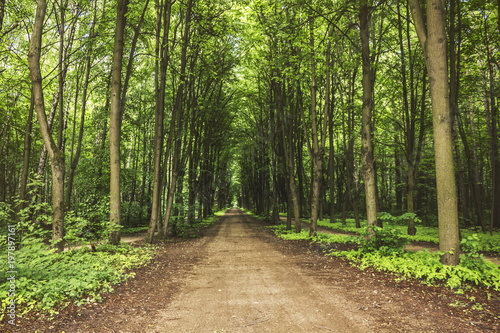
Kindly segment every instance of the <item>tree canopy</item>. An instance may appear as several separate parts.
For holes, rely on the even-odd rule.
[[[286,213],[288,229],[302,230],[300,218],[311,219],[310,234],[315,235],[317,221],[329,216],[331,222],[355,218],[357,227],[365,218],[369,226],[383,226],[379,213],[407,214],[408,234],[417,234],[419,223],[425,226],[439,225],[444,264],[456,264],[460,228],[475,228],[492,232],[500,227],[500,173],[498,100],[500,85],[500,7],[496,1],[472,0],[385,1],[259,0],[247,1],[199,0],[112,1],[98,0],[18,1],[0,0],[0,201],[4,227],[14,218],[26,233],[33,224],[51,232],[53,244],[61,250],[74,232],[88,226],[113,243],[119,242],[121,227],[148,227],[147,242],[177,234],[184,226],[211,215],[214,210],[237,204],[278,224],[280,213]]]

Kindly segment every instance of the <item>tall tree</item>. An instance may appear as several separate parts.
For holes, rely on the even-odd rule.
[[[185,18],[185,22],[182,43],[180,77],[180,82],[176,94],[171,123],[171,135],[173,135],[174,146],[172,173],[172,177],[168,193],[166,210],[163,228],[163,237],[167,238],[168,226],[172,210],[172,206],[179,173],[183,164],[185,164],[181,160],[182,132],[182,121],[184,90],[186,83],[187,48],[188,48],[192,10],[193,5],[192,0],[188,0],[186,7]]]
[[[440,250],[445,252],[441,259],[442,263],[448,265],[457,265],[459,261],[459,229],[456,187],[454,171],[453,150],[451,131],[451,115],[448,84],[448,69],[446,48],[445,13],[445,0],[427,0],[427,28],[424,22],[424,17],[418,0],[409,0],[412,15],[419,40],[425,57],[429,78],[433,116],[433,124],[435,155],[437,193],[438,199],[439,243]]]
[[[64,234],[64,187],[65,157],[63,152],[59,149],[50,132],[45,111],[41,71],[40,66],[40,57],[43,29],[43,24],[46,12],[47,4],[45,0],[39,0],[37,4],[35,20],[29,48],[28,60],[35,110],[45,146],[49,154],[51,160],[52,178],[52,202],[53,210],[52,233],[52,240],[56,248],[60,253],[64,248],[63,238]]]
[[[377,197],[373,150],[371,129],[372,127],[372,111],[374,103],[373,99],[374,79],[374,71],[372,68],[370,50],[370,43],[369,39],[370,33],[371,9],[368,5],[368,1],[362,1],[359,14],[360,24],[362,63],[362,77],[363,95],[362,118],[362,157],[363,175],[365,191],[367,222],[368,226],[377,226]]]
[[[155,122],[153,159],[154,163],[153,175],[154,179],[153,186],[152,211],[149,226],[146,237],[146,242],[152,243],[156,226],[160,221],[161,186],[161,160],[163,148],[163,126],[166,82],[167,74],[167,68],[169,61],[169,36],[171,9],[172,5],[170,0],[166,0],[163,9],[157,3],[156,49],[158,60],[156,60],[155,81]],[[162,26],[163,21],[163,36],[160,41]]]
[[[121,80],[121,74],[124,44],[124,33],[126,21],[126,13],[128,4],[128,0],[118,0],[117,7],[117,15],[115,32],[112,77],[110,103],[111,108],[110,115],[110,227],[109,240],[111,244],[119,244],[121,235],[120,229],[121,221],[120,172],[120,153],[121,131],[120,102]]]

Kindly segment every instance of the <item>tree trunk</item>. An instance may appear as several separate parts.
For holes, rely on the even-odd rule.
[[[0,0],[0,33],[2,30],[3,25],[3,21],[5,10],[5,0]]]
[[[289,195],[288,200],[292,200],[293,211],[294,213],[294,218],[293,222],[295,227],[295,232],[299,233],[301,230],[300,211],[299,202],[295,180],[294,150],[293,135],[293,121],[296,108],[296,105],[289,105],[290,114],[287,120],[285,116],[284,108],[280,108],[280,118],[283,128],[281,137],[286,161]],[[291,229],[291,212],[292,210],[289,201],[287,204],[288,209],[287,218],[287,230]]]
[[[57,146],[50,132],[45,112],[40,63],[40,54],[42,37],[43,25],[47,4],[45,0],[39,0],[37,3],[36,15],[31,38],[28,59],[28,63],[32,85],[32,90],[34,101],[34,105],[45,146],[51,159],[52,177],[53,184],[52,189],[53,223],[52,221],[52,241],[58,252],[62,252],[64,249],[63,236],[64,238],[64,184],[65,158],[64,154]]]
[[[175,140],[174,147],[172,174],[172,178],[169,191],[169,195],[167,199],[167,204],[163,228],[163,235],[165,239],[167,238],[168,226],[172,208],[173,198],[176,186],[177,178],[179,174],[179,169],[183,163],[181,163],[181,139],[183,103],[183,97],[186,78],[187,50],[188,46],[190,25],[192,8],[192,0],[188,0],[185,17],[185,22],[182,45],[181,58],[180,81],[176,96],[174,108],[172,116],[174,121],[173,126],[175,132],[171,133],[176,136],[172,139]]]
[[[276,151],[275,147],[278,147],[275,137],[275,130],[276,126],[275,117],[275,110],[271,106],[270,111],[270,126],[271,156],[272,190],[272,210],[271,223],[275,224],[279,223],[278,199],[277,180]],[[271,84],[274,89],[272,89],[274,92],[274,100],[275,104],[278,108],[282,107],[283,100],[283,96],[281,94],[281,86],[273,79]],[[278,72],[277,76],[280,77],[281,76]]]
[[[63,3],[63,0],[59,1],[55,1],[58,3],[60,13],[59,32],[59,59],[58,90],[59,100],[58,104],[59,108],[58,127],[58,138],[57,143],[60,150],[64,152],[63,144],[64,124],[64,92],[65,76],[64,74],[65,68],[64,64],[66,60],[64,56],[64,39],[66,23],[65,20],[65,12],[67,3]]]
[[[456,186],[454,172],[453,149],[451,133],[451,116],[448,83],[448,67],[446,53],[445,10],[445,4],[443,0],[427,0],[427,32],[418,0],[409,0],[411,10],[417,32],[425,57],[429,77],[433,115],[433,124],[436,170],[436,178],[438,202],[438,211],[440,250],[445,252],[441,259],[442,263],[446,265],[457,265],[459,261],[459,230]]]
[[[371,67],[369,40],[369,27],[371,16],[367,3],[360,8],[360,27],[362,50],[362,62],[363,76],[362,80],[363,92],[362,123],[362,156],[363,176],[365,188],[366,203],[367,223],[368,226],[377,226],[377,202],[376,185],[374,164],[373,149],[371,138],[371,133],[372,111],[374,103],[373,98],[373,71]]]
[[[89,80],[91,63],[90,58],[91,48],[87,57],[86,70],[85,77],[84,86],[82,94],[82,104],[80,124],[78,140],[77,146],[77,150],[74,157],[72,158],[71,162],[67,188],[66,207],[68,211],[70,210],[72,191],[74,177],[76,169],[78,165],[80,156],[84,130],[85,117],[87,97],[87,93]],[[75,111],[77,104],[75,101]],[[74,121],[76,122],[76,117]]]
[[[145,241],[149,244],[153,242],[156,226],[159,221],[159,217],[161,201],[161,168],[162,162],[161,160],[163,148],[163,130],[164,108],[166,81],[166,73],[169,60],[168,55],[168,39],[170,27],[171,1],[166,1],[163,18],[164,25],[163,27],[164,35],[161,43],[162,47],[160,45],[161,24],[162,20],[161,15],[162,11],[158,10],[157,15],[157,40],[156,51],[160,59],[160,71],[158,71],[158,63],[156,64],[155,81],[156,88],[155,95],[156,104],[155,111],[154,152],[153,162],[154,164],[154,174],[151,215],[150,222]]]
[[[468,157],[469,173],[472,173],[471,170],[475,170],[473,172],[473,190],[475,201],[477,218],[478,220],[477,225],[481,226],[482,230],[485,231],[487,230],[482,207],[483,203],[482,198],[482,188],[480,184],[481,183],[479,173],[479,162],[477,154],[476,134],[474,120],[474,116],[472,106],[469,112],[469,118],[472,140],[472,162],[470,157],[471,153],[470,154],[467,144],[466,154],[468,151]],[[462,135],[464,143],[466,142],[465,134],[463,130],[460,131]],[[461,129],[464,126],[460,126]]]
[[[495,100],[494,67],[494,61],[491,46],[487,46],[489,78],[489,83],[490,123],[491,121],[490,130],[490,156],[492,179],[492,184],[491,195],[492,201],[491,206],[490,229],[490,233],[492,236],[494,228],[500,228],[500,156],[498,150],[498,126],[497,122],[498,112]]]
[[[32,129],[34,106],[34,98],[33,93],[30,100],[30,106],[28,118],[26,126],[24,143],[23,156],[24,154],[23,163],[23,168],[21,178],[19,191],[20,205],[17,207],[18,211],[22,210],[26,205],[26,195],[27,185],[29,173],[29,164],[31,152],[31,147],[32,141],[31,137],[32,133]]]
[[[333,133],[333,129],[334,125],[332,116],[330,116],[329,123],[329,181],[330,203],[330,223],[335,223],[335,199],[334,201],[335,195],[335,169],[334,154]]]
[[[120,232],[121,220],[120,175],[120,151],[121,131],[120,110],[121,73],[124,43],[124,33],[126,21],[126,16],[128,0],[118,0],[113,60],[112,78],[110,102],[111,109],[110,114],[110,223],[109,242],[112,244],[119,244],[121,237],[121,230]]]

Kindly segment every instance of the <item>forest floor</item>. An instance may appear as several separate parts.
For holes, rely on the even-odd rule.
[[[367,269],[362,271],[341,259],[325,257],[319,248],[304,241],[282,241],[266,229],[265,224],[233,207],[203,237],[169,242],[162,246],[158,256],[146,266],[135,270],[136,277],[116,287],[115,292],[104,296],[103,302],[79,307],[71,305],[63,309],[50,320],[34,315],[19,319],[15,332],[228,332],[500,332],[500,293],[477,288],[460,295],[442,286],[426,286],[417,281],[404,279]],[[471,304],[481,304],[480,309],[472,309]],[[4,326],[0,330],[12,329]]]
[[[419,251],[428,250],[431,252],[435,252],[439,251],[439,245],[434,243],[428,242],[412,242],[405,246],[405,250],[412,251]],[[319,232],[331,234],[341,234],[345,235],[346,234],[357,236],[356,234],[337,231],[321,226],[317,226],[317,231]],[[500,266],[500,254],[496,253],[483,253],[485,259],[490,261]],[[301,219],[303,228],[309,228],[310,224],[310,221]],[[286,223],[287,217],[285,216],[280,216],[281,223]]]

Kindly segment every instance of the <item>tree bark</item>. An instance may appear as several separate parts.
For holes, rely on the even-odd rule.
[[[448,83],[448,69],[446,49],[445,12],[445,4],[443,0],[427,0],[427,32],[418,0],[409,0],[411,11],[417,32],[425,57],[429,77],[433,115],[433,124],[438,204],[438,211],[440,250],[446,253],[441,258],[442,263],[446,265],[457,265],[459,261],[459,231],[457,198],[454,172],[453,149],[451,131],[451,116]]]
[[[373,149],[371,138],[371,133],[372,111],[374,103],[373,98],[373,71],[371,66],[369,40],[369,23],[372,18],[366,3],[361,8],[359,13],[362,50],[362,67],[363,75],[362,79],[363,93],[362,120],[362,166],[366,200],[367,226],[377,226],[377,202],[376,185],[374,164]]]
[[[20,184],[19,192],[20,204],[18,207],[18,211],[23,209],[26,205],[26,194],[29,172],[29,164],[31,152],[31,147],[32,141],[31,137],[32,133],[32,129],[34,106],[34,98],[33,93],[30,100],[30,107],[26,126],[24,143],[23,156],[23,167]]]
[[[293,223],[295,227],[295,232],[299,233],[301,230],[300,211],[299,202],[295,180],[295,174],[294,157],[293,128],[294,110],[296,110],[296,105],[291,104],[289,108],[290,112],[289,121],[285,116],[284,108],[280,109],[280,118],[283,128],[281,137],[283,145],[286,162],[288,177],[288,187],[292,202],[294,217]],[[291,227],[291,218],[289,223],[288,221],[289,218],[287,214],[287,229]],[[291,216],[291,208],[289,208],[287,213]],[[288,203],[287,207],[290,207],[290,203]]]
[[[124,33],[126,21],[126,13],[128,4],[128,0],[118,0],[117,9],[117,16],[115,34],[113,61],[112,77],[110,103],[111,108],[110,113],[110,207],[110,223],[109,242],[112,244],[119,244],[121,237],[121,233],[120,229],[121,223],[120,172],[120,150],[121,132],[120,109],[121,74],[124,44]]]
[[[162,16],[162,11],[158,9],[157,26],[157,53],[159,53],[160,63],[160,69],[158,72],[158,64],[156,64],[155,83],[156,87],[155,96],[156,101],[155,114],[154,149],[153,161],[154,165],[154,174],[152,202],[152,210],[150,222],[145,241],[149,244],[153,242],[156,226],[159,222],[161,199],[161,168],[162,162],[161,160],[163,148],[163,138],[164,106],[166,82],[166,73],[169,60],[168,41],[170,26],[171,1],[167,0],[163,12],[163,29],[164,33],[160,47],[160,39]]]
[[[174,121],[173,131],[172,134],[176,136],[173,138],[174,142],[174,148],[172,172],[172,179],[170,185],[163,228],[163,236],[166,240],[168,231],[169,223],[173,201],[173,196],[175,191],[177,179],[179,172],[179,167],[183,164],[180,160],[181,156],[181,144],[182,146],[181,138],[183,103],[183,97],[186,78],[187,51],[189,39],[189,31],[192,12],[192,0],[188,0],[185,16],[185,22],[181,54],[181,58],[180,81],[176,96],[174,108],[172,116]]]
[[[64,248],[63,238],[64,236],[64,185],[65,157],[63,152],[59,149],[50,132],[45,112],[41,72],[40,65],[40,56],[44,17],[46,12],[47,4],[45,0],[39,0],[37,4],[35,21],[31,38],[28,56],[28,63],[30,74],[35,109],[40,127],[45,146],[51,159],[52,179],[53,183],[52,190],[53,221],[52,224],[52,241],[58,252],[62,252]]]
[[[66,199],[66,208],[69,212],[70,209],[73,184],[75,172],[78,165],[80,156],[84,130],[85,117],[87,97],[88,86],[90,74],[91,61],[90,60],[90,50],[86,60],[86,70],[82,95],[82,106],[77,148],[76,152],[71,161],[70,170],[68,179]],[[75,111],[77,105],[75,101]],[[76,117],[74,121],[76,122]]]
[[[333,115],[331,115],[329,119],[329,181],[330,203],[330,223],[335,223],[335,199],[334,201],[335,195],[335,169],[334,154],[333,131],[334,124],[333,119]]]

